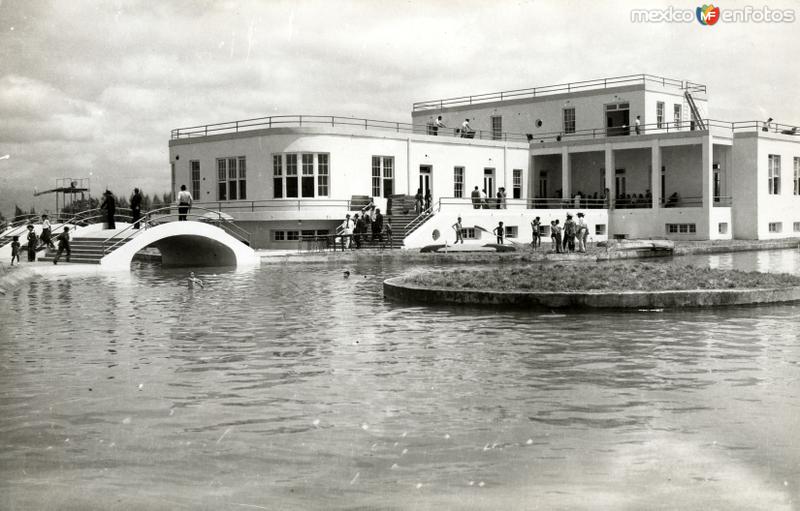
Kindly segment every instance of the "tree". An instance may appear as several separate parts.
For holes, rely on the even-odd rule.
[[[156,209],[162,207],[162,203],[160,198],[158,194],[154,193],[151,201],[154,209]]]
[[[162,197],[162,200],[165,205],[171,204],[173,200],[172,197],[172,193],[170,192],[165,192]]]

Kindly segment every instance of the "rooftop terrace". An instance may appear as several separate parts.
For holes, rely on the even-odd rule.
[[[626,86],[653,84],[665,87],[688,91],[692,93],[707,93],[705,85],[687,81],[644,74],[631,75],[603,78],[594,80],[574,82],[523,89],[504,91],[482,94],[441,99],[413,103],[413,112],[432,110],[440,110],[445,108],[493,102],[515,100],[559,94]]]

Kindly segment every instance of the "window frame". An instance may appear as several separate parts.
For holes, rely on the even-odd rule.
[[[656,101],[656,124],[658,129],[662,128],[664,120],[665,106],[665,101]]]
[[[562,122],[563,132],[566,134],[576,133],[576,111],[575,107],[566,107],[562,109],[562,116],[563,124]]]
[[[781,155],[769,154],[768,157],[768,195],[780,195],[781,189],[780,176],[781,178]]]
[[[454,184],[454,198],[463,198],[464,190],[464,179],[465,167],[461,166],[454,166],[454,176],[453,180]]]
[[[200,160],[190,160],[189,164],[190,166],[190,179],[193,199],[200,200],[200,189],[201,177]]]

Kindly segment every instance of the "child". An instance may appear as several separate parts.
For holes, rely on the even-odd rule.
[[[65,226],[63,232],[57,237],[58,243],[58,249],[56,254],[53,260],[53,264],[57,265],[62,253],[66,251],[66,261],[70,263],[71,250],[70,246],[70,242],[69,227]]]
[[[36,250],[37,246],[38,238],[34,230],[34,226],[29,224],[27,227],[28,231],[27,239],[28,245],[27,244],[28,262],[36,262]]]
[[[18,264],[20,263],[19,253],[20,249],[19,236],[13,236],[13,240],[11,244],[11,256],[12,254],[11,263],[13,267],[15,258]]]
[[[502,220],[494,230],[494,234],[496,235],[497,243],[498,244],[503,244],[504,230],[504,226]]]
[[[195,273],[190,271],[190,275],[188,279],[188,287],[189,289],[193,289],[195,284],[199,285],[201,289],[205,287],[202,280],[198,278],[195,277]]]

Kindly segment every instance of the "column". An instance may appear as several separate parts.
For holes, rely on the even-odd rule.
[[[661,172],[662,162],[660,146],[658,139],[652,141],[651,152],[651,189],[652,199],[651,206],[654,210],[660,207],[659,203],[661,195]]]
[[[605,151],[605,188],[609,190],[609,205],[613,205],[616,197],[616,192],[614,184],[615,174],[615,164],[614,153],[611,144],[606,144]]]
[[[712,228],[713,188],[713,143],[711,135],[707,134],[702,140],[701,150],[702,154],[701,161],[702,159],[702,211],[703,225],[697,225],[697,234],[700,239],[711,239]]]
[[[571,173],[570,156],[567,147],[562,147],[562,163],[561,167],[562,181],[562,199],[569,199],[571,196]]]

